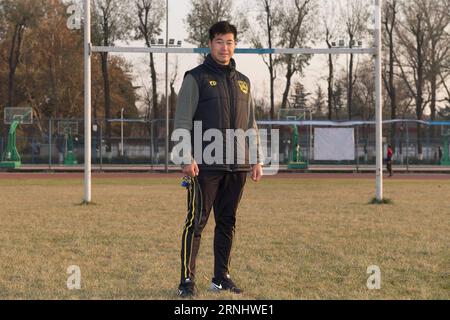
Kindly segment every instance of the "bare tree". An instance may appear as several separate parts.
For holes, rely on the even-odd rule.
[[[119,40],[125,40],[133,28],[133,26],[128,8],[129,8],[131,3],[127,0],[98,0],[94,2],[92,21],[92,40],[95,45],[112,46]],[[100,52],[104,89],[105,115],[106,119],[111,119],[111,94],[108,64],[108,52]],[[106,120],[106,151],[109,157],[111,154],[111,123]]]
[[[43,13],[40,1],[24,0],[3,0],[2,6],[4,30],[9,27],[11,31],[10,34],[11,38],[9,48],[8,58],[7,58],[9,70],[8,79],[8,95],[7,106],[11,107],[14,106],[14,81],[17,68],[20,62],[23,42],[26,29],[32,27],[36,24],[38,19]]]
[[[336,9],[334,1],[328,1],[324,0],[322,6],[322,18],[324,29],[325,37],[325,41],[328,48],[332,48],[336,43],[334,40],[338,31],[338,27],[336,21],[335,15]],[[327,58],[328,69],[327,86],[327,108],[328,120],[332,120],[334,102],[333,101],[335,64],[336,56],[331,54],[329,54]]]
[[[233,0],[215,0],[211,1],[203,0],[191,0],[192,8],[191,12],[187,16],[186,21],[189,27],[187,41],[196,44],[200,47],[208,47],[208,30],[213,24],[222,20],[231,20],[231,12],[230,10],[233,4]]]
[[[241,31],[238,24],[238,18],[236,21],[232,21],[234,0],[191,0],[192,9],[188,14],[185,22],[188,28],[188,36],[187,41],[202,48],[208,47],[209,36],[208,32],[210,27],[214,24],[220,21],[226,20],[236,25],[239,31]],[[204,53],[203,58],[207,56]]]
[[[449,104],[448,105],[447,107],[450,107],[450,85],[448,84],[447,84],[446,80],[448,77],[448,73],[445,77],[442,70],[440,74],[440,78],[442,82],[442,83],[446,96],[444,99],[445,102]]]
[[[5,4],[5,0],[0,0],[0,42],[3,41],[6,35],[7,25],[6,21]]]
[[[6,20],[5,5],[4,0],[0,0],[0,47],[5,39],[7,32],[7,25]],[[2,64],[4,61],[3,56],[0,55],[0,72],[3,68]],[[0,120],[0,134],[3,134],[3,124]],[[0,99],[2,99],[3,94],[3,90],[0,90]],[[0,111],[2,107],[0,105]]]
[[[278,1],[268,0],[259,0],[257,1],[259,13],[257,19],[257,24],[258,30],[263,30],[262,32],[253,30],[253,35],[251,39],[252,44],[257,48],[263,48],[263,42],[267,48],[272,48],[279,34],[279,28],[281,20],[280,4]],[[266,60],[265,56],[261,56],[268,69],[270,77],[270,118],[275,119],[274,83],[277,76],[276,73],[276,62],[272,54],[268,54],[270,59]]]
[[[445,78],[443,79],[439,76],[442,74],[441,70],[445,62],[445,60],[450,54],[450,47],[449,43],[450,39],[450,35],[446,29],[450,23],[450,13],[449,9],[450,5],[450,0],[429,0],[421,2],[422,10],[424,16],[426,29],[429,39],[429,50],[427,56],[427,78],[429,82],[430,100],[430,120],[433,121],[436,119],[437,111],[437,95],[441,85],[445,83]]]
[[[338,120],[340,119],[340,116],[343,111],[344,101],[344,90],[343,88],[345,84],[341,81],[337,80],[339,81],[335,81],[335,85],[334,86],[332,95],[333,99],[333,109],[335,113],[335,119]]]
[[[79,118],[83,112],[83,71],[81,67],[83,63],[83,36],[81,30],[68,30],[67,23],[66,5],[60,0],[30,1],[35,14],[39,13],[35,23],[27,25],[24,31],[19,61],[14,79],[14,106],[25,105],[32,108],[36,126],[43,135],[47,131],[48,118],[54,117],[61,118]],[[125,106],[134,107],[135,99],[133,95],[134,91],[130,74],[130,68],[123,60],[113,57],[110,61],[110,72],[112,80],[111,93],[112,113],[119,108]],[[2,64],[0,70],[1,87],[0,106],[7,106],[7,81],[9,70],[7,62],[10,45],[14,29],[12,24],[8,23],[7,27],[8,35],[4,41],[0,41],[0,48]],[[103,105],[103,99],[99,98],[103,96],[102,81],[99,55],[94,55],[92,72],[93,98],[93,113],[97,115],[97,104]],[[127,110],[131,115],[132,108]],[[32,129],[23,128],[27,131]]]
[[[341,24],[345,25],[345,30],[348,37],[348,46],[351,48],[355,47],[356,41],[362,40],[362,39],[367,32],[367,25],[370,15],[366,3],[363,1],[347,1],[347,5],[345,9],[342,5],[343,20]],[[347,103],[348,120],[352,120],[352,110],[353,88],[356,80],[353,75],[354,69],[354,55],[350,53],[350,57],[348,67]]]
[[[421,4],[422,0],[413,0],[405,4],[401,7],[404,18],[400,24],[398,35],[401,46],[400,50],[401,56],[396,56],[401,73],[401,76],[409,91],[411,96],[415,98],[415,111],[417,119],[422,121],[426,104],[424,97],[426,80],[426,66],[427,52],[429,49],[429,37],[426,31],[425,15]],[[422,136],[422,126],[418,122],[417,127],[418,151],[420,160],[423,155],[421,138]]]
[[[388,60],[386,64],[388,69],[383,74],[383,78],[386,90],[389,96],[390,104],[390,115],[391,119],[397,119],[397,96],[395,82],[395,56],[394,54],[396,46],[395,36],[399,6],[399,0],[389,0],[385,2],[383,10],[384,13],[382,22],[384,27],[385,36],[384,39],[384,43],[388,50]],[[391,124],[390,133],[390,142],[394,141],[396,130],[396,124],[395,122]]]
[[[333,102],[333,94],[334,72],[334,66],[333,55],[329,53],[327,63],[328,63],[328,67],[327,88],[327,96],[328,116],[328,120],[332,120]],[[332,48],[332,36],[330,27],[326,24],[326,43],[328,47],[328,48]]]
[[[375,83],[373,75],[373,60],[369,58],[368,60],[367,58],[361,62],[362,67],[357,69],[355,72],[355,76],[358,80],[354,85],[353,95],[354,93],[353,102],[353,113],[363,120],[372,120],[375,116]]]
[[[307,92],[307,91],[304,85],[299,81],[297,81],[294,85],[293,89],[294,93],[292,97],[292,102],[293,108],[300,109],[305,109],[308,107],[309,103],[309,96],[311,96],[311,93]]]
[[[164,4],[162,0],[135,0],[136,11],[139,21],[137,26],[136,39],[144,39],[146,47],[151,47],[152,41],[155,41],[157,36],[162,33],[161,25],[164,15]],[[146,118],[151,119],[155,119],[159,117],[157,113],[158,98],[157,87],[157,77],[155,65],[154,54],[150,53],[149,55],[150,59],[150,68],[152,91],[152,98],[147,110]]]
[[[315,96],[314,101],[312,106],[313,112],[315,118],[320,118],[323,116],[324,108],[324,93],[321,86],[319,85],[317,85],[317,89],[315,93]]]
[[[177,96],[178,97],[175,89],[175,85],[174,85],[178,77],[178,59],[177,57],[173,70],[173,72],[170,78],[169,85],[170,89],[169,104],[169,117],[174,120],[175,114],[177,100]]]
[[[278,45],[282,47],[294,48],[299,47],[305,47],[307,42],[310,38],[313,30],[314,12],[317,3],[313,0],[295,0],[289,4],[282,7],[281,20],[280,26],[281,32],[284,36],[280,38]],[[285,88],[283,94],[281,108],[283,109],[287,107],[288,97],[291,87],[291,81],[293,76],[297,73],[302,74],[304,68],[309,62],[312,56],[310,55],[282,55],[278,58],[280,66],[284,66],[286,68],[286,72],[285,76],[286,80]]]

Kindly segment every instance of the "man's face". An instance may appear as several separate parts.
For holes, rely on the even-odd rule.
[[[228,65],[234,53],[235,48],[236,44],[233,33],[228,33],[226,34],[216,34],[214,39],[209,41],[209,46],[211,51],[211,55],[214,60],[218,63],[222,65]]]

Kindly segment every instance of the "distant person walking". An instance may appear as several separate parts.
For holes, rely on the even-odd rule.
[[[387,169],[389,173],[389,176],[392,177],[393,175],[392,162],[393,154],[393,150],[391,145],[388,145],[387,152],[386,165],[387,163]]]

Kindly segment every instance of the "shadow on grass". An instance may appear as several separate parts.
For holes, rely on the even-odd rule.
[[[88,207],[89,206],[97,206],[98,204],[94,202],[89,202],[83,201],[79,203],[75,203],[74,206]]]
[[[373,198],[368,204],[373,205],[381,205],[385,204],[388,205],[392,205],[395,203],[390,199],[386,199],[378,200],[377,198]]]

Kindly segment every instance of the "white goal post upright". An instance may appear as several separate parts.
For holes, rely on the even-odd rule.
[[[375,97],[376,105],[376,195],[377,201],[383,201],[383,170],[382,166],[383,162],[382,147],[382,89],[381,20],[381,16],[383,0],[374,0],[374,15],[375,19],[374,36],[374,48],[261,48],[263,49],[237,48],[235,54],[348,54],[370,54],[374,56],[375,62],[375,87],[376,95]],[[91,23],[90,0],[84,0],[84,86],[85,138],[84,193],[84,203],[91,203],[91,56],[93,52],[132,53],[163,53],[190,54],[209,53],[209,48],[196,48],[150,47],[112,47],[92,46],[91,41]],[[168,115],[166,112],[166,125],[167,127]],[[166,154],[166,162],[167,164],[168,154]]]
[[[382,135],[382,111],[383,109],[382,100],[382,43],[381,16],[383,4],[383,0],[375,0],[374,16],[375,16],[374,34],[375,50],[376,50],[375,57],[375,90],[376,98],[375,96],[376,126],[376,200],[380,202],[383,200],[383,172]]]
[[[88,204],[92,201],[91,192],[91,53],[91,21],[90,0],[84,0],[84,150],[84,196],[83,203]]]

